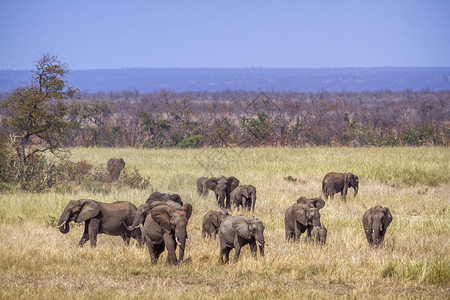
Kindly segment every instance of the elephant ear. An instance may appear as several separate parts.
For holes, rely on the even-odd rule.
[[[299,198],[298,198],[296,203],[298,204],[302,204],[306,203],[307,199],[306,197],[302,196]]]
[[[385,214],[386,219],[386,223],[384,224],[384,228],[386,229],[392,221],[392,219],[393,219],[389,209],[390,208],[384,207],[383,210]]]
[[[232,225],[234,230],[236,231],[238,235],[245,239],[251,239],[251,234],[248,222],[243,218],[239,217],[236,217],[233,221]]]
[[[189,220],[192,214],[192,209],[193,209],[191,204],[186,204],[182,206],[181,210],[183,210],[186,214],[187,219]]]
[[[295,217],[296,220],[303,225],[306,226],[308,225],[308,220],[306,216],[307,211],[309,208],[304,205],[300,204],[298,204],[293,207],[293,213]]]
[[[324,207],[326,203],[325,202],[322,198],[315,198],[313,199],[314,201],[314,207],[318,208],[319,210]]]
[[[165,205],[161,205],[154,207],[151,211],[151,216],[154,221],[163,228],[163,229],[166,233],[170,233],[172,229],[171,224],[171,218],[175,211],[175,209]]]
[[[82,201],[82,207],[80,212],[77,218],[76,222],[79,223],[83,222],[89,219],[93,218],[99,214],[100,210],[100,208],[97,202],[93,200],[88,199],[86,200],[79,200]]]
[[[231,176],[227,178],[227,183],[229,191],[230,192],[237,188],[239,185],[240,181],[235,177],[233,176]]]
[[[214,191],[217,186],[217,181],[219,180],[215,177],[211,177],[213,178],[209,178],[205,183],[208,189],[212,190]]]
[[[364,228],[372,229],[373,220],[372,216],[373,210],[373,208],[370,208],[364,213],[363,218],[363,224]]]
[[[250,197],[249,196],[249,187],[246,186],[242,188],[241,189],[242,196],[244,196],[246,198]]]

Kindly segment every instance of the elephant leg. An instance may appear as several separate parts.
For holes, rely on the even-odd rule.
[[[177,264],[177,259],[175,249],[176,251],[176,244],[173,237],[172,236],[168,234],[164,234],[163,237],[166,249],[168,250],[167,262],[173,264]]]
[[[309,225],[307,229],[307,234],[309,240],[311,237],[312,227],[310,226]]]
[[[97,243],[97,234],[99,233],[99,229],[101,221],[100,219],[94,219],[91,219],[89,223],[89,238],[91,245],[91,247],[95,247]]]
[[[147,242],[147,244],[149,252],[151,259],[151,264],[154,265],[157,263],[158,257],[158,256],[155,250],[155,247],[151,241],[149,242]]]
[[[240,252],[242,246],[238,238],[236,237],[234,241],[234,249],[235,247],[234,259],[235,263],[238,259],[240,254]]]
[[[86,220],[85,222],[85,226],[83,235],[78,244],[81,248],[89,239],[89,220]]]
[[[230,194],[226,194],[226,198],[225,207],[226,209],[230,209],[231,208],[230,199]]]
[[[222,263],[227,263],[229,260],[229,254],[231,250],[231,248],[227,247],[225,247],[221,249],[220,256]]]

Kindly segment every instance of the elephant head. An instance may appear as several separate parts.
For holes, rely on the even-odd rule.
[[[383,242],[385,233],[387,228],[392,221],[392,216],[390,212],[389,208],[380,206],[375,206],[366,211],[363,216],[363,225],[368,241],[371,246],[377,246]]]
[[[233,223],[232,225],[234,230],[236,231],[237,235],[244,239],[249,240],[254,238],[256,243],[259,247],[261,257],[264,256],[265,239],[263,234],[264,232],[264,226],[261,220],[257,218],[251,218],[243,216],[238,216],[233,219]]]
[[[124,226],[128,231],[132,231],[141,225],[143,225],[146,218],[148,214],[150,214],[152,208],[153,208],[159,205],[165,205],[171,207],[175,209],[181,209],[182,207],[180,204],[171,200],[165,201],[158,201],[154,200],[156,201],[147,202],[144,204],[140,205],[136,212],[133,222],[130,226],[125,225],[127,224],[122,223]]]
[[[296,221],[304,226],[311,227],[321,226],[319,209],[307,204],[295,204],[292,208],[292,212],[294,217]]]
[[[151,209],[151,216],[154,221],[163,229],[166,234],[173,236],[180,249],[179,254],[178,262],[182,261],[184,257],[185,246],[187,238],[187,225],[192,213],[192,204],[185,204],[181,209],[177,209],[166,205],[158,205]]]
[[[345,176],[344,185],[344,193],[346,196],[348,188],[353,187],[354,189],[354,198],[357,195],[359,187],[359,177],[351,173],[347,173]]]
[[[232,176],[227,178],[223,176],[219,177],[214,177],[210,178],[206,181],[206,185],[209,189],[214,191],[220,208],[227,207],[227,209],[230,205],[229,200],[230,194],[239,184],[239,180]],[[226,205],[224,205],[225,198],[227,201]]]
[[[100,213],[100,208],[97,202],[93,200],[89,199],[82,199],[78,200],[72,200],[67,204],[62,213],[58,222],[58,226],[60,231],[64,234],[68,233],[70,229],[69,222],[74,221],[77,223],[83,222],[96,216]]]
[[[297,204],[306,204],[316,208],[319,209],[323,208],[325,205],[325,201],[321,198],[313,198],[307,199],[307,198],[303,196],[297,199]]]
[[[111,181],[115,181],[118,180],[119,177],[122,170],[125,166],[125,163],[123,159],[122,158],[118,159],[112,158],[108,160],[107,165],[107,169],[109,177],[107,178]]]

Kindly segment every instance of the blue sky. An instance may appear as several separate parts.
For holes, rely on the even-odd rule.
[[[348,1],[344,0],[272,1],[191,1],[89,0],[66,1],[56,0],[0,0],[0,69],[32,69],[42,52],[56,55],[73,70],[105,68],[166,67],[262,67],[315,68],[409,66],[413,67],[436,66],[450,66],[450,0],[414,0]]]

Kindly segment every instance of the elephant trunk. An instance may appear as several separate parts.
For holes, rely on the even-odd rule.
[[[254,210],[256,199],[256,193],[257,192],[253,191],[251,196],[252,206],[252,212],[254,212]]]
[[[220,208],[225,208],[226,203],[225,202],[226,195],[224,191],[223,193],[220,193],[218,197],[218,204]]]
[[[69,223],[69,213],[64,213],[64,211],[60,218],[58,222],[58,227],[61,233],[65,234],[69,232],[70,228]]]
[[[125,229],[130,232],[134,230],[142,223],[143,223],[144,218],[144,214],[143,211],[139,210],[136,213],[135,217],[133,221],[132,225],[128,226],[123,221],[122,223]]]
[[[354,197],[356,197],[358,193],[359,188],[358,185],[358,183],[354,188]]]
[[[186,229],[182,229],[178,230],[175,230],[175,240],[177,244],[179,247],[179,252],[178,263],[180,263],[182,262],[184,258],[185,248],[187,237],[187,233]]]
[[[377,245],[381,243],[383,239],[383,233],[382,235],[383,228],[381,222],[375,222],[373,223],[372,232],[372,240],[375,245]]]
[[[264,237],[261,233],[261,235],[256,235],[255,238],[256,242],[259,247],[260,252],[260,256],[262,257],[264,256],[264,252],[265,242]]]
[[[313,227],[321,227],[321,225],[320,218],[315,218],[311,221],[313,221],[312,224]]]

